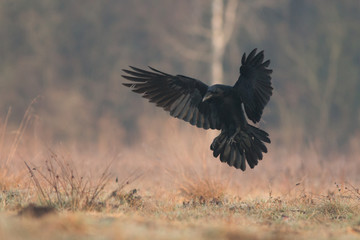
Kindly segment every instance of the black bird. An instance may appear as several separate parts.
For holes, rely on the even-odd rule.
[[[256,54],[257,50],[255,48],[248,56],[244,53],[241,60],[240,75],[234,86],[221,85],[219,84],[209,86],[198,80],[181,75],[171,75],[149,67],[153,71],[148,71],[133,67],[129,70],[123,70],[127,75],[122,76],[132,83],[122,83],[133,91],[140,94],[166,111],[170,112],[171,116],[181,119],[200,128],[221,130],[220,135],[215,138],[210,148],[213,152],[214,157],[220,156],[221,162],[226,162],[229,166],[233,166],[238,169],[245,171],[246,167],[245,158],[251,168],[257,165],[259,160],[263,159],[263,153],[267,153],[267,149],[264,143],[270,143],[269,135],[265,131],[248,124],[244,113],[244,109],[248,118],[254,123],[259,122],[265,106],[268,102],[272,94],[271,77],[272,70],[268,68],[271,60],[264,61],[264,55],[263,51]]]

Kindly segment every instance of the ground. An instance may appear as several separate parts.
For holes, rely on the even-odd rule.
[[[80,209],[74,211],[57,207],[45,209],[44,214],[38,214],[43,208],[32,206],[26,208],[10,203],[0,214],[0,239],[127,239],[360,239],[360,209],[358,196],[349,194],[345,195],[312,196],[300,195],[295,198],[269,197],[265,199],[250,199],[242,200],[235,197],[225,196],[218,198],[211,198],[197,197],[187,200],[183,197],[169,196],[169,202],[163,196],[157,199],[152,196],[142,196],[139,192],[132,190],[122,195],[119,195],[104,205],[90,210]]]
[[[272,144],[264,158],[254,169],[248,169],[244,172],[229,167],[213,157],[209,148],[213,134],[175,125],[169,120],[159,128],[144,127],[141,140],[136,144],[113,143],[116,148],[115,154],[109,153],[109,143],[81,151],[78,145],[45,148],[43,143],[20,135],[20,130],[3,134],[5,140],[0,145],[0,240],[40,239],[110,239],[266,239],[360,239],[360,184],[358,159],[360,142],[350,151],[344,154],[324,152],[313,146],[298,150]]]

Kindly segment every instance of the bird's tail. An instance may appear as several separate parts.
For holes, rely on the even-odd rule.
[[[238,169],[245,171],[246,167],[245,160],[246,159],[250,167],[250,168],[254,168],[263,157],[263,153],[267,153],[267,149],[264,143],[270,143],[270,141],[268,133],[260,129],[255,127],[248,124],[246,128],[243,129],[239,132],[233,137],[232,134],[226,131],[222,131],[219,136],[216,137],[210,147],[213,152],[214,157],[218,157],[220,154],[220,159],[222,162],[226,162],[229,166],[233,166]]]

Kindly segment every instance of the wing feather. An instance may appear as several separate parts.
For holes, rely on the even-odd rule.
[[[130,66],[130,70],[128,69],[122,70],[127,74],[122,76],[131,82],[122,84],[130,89],[134,92],[141,94],[151,102],[155,103],[157,107],[161,107],[166,111],[170,112],[171,116],[178,118],[198,127],[208,129],[220,129],[221,125],[217,107],[213,103],[205,102],[201,102],[209,86],[198,80],[181,75],[174,76],[150,67],[150,71]]]
[[[257,49],[255,49],[246,57],[245,52],[241,60],[242,64],[240,68],[240,75],[238,80],[235,84],[234,87],[237,91],[244,105],[245,111],[249,119],[255,123],[260,121],[264,108],[269,101],[272,94],[273,87],[271,85],[271,76],[272,70],[267,68],[270,63],[270,59],[264,62],[264,52],[262,51],[256,54]]]

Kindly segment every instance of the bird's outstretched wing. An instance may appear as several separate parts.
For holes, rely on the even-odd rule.
[[[180,75],[174,76],[149,67],[152,71],[148,71],[133,67],[130,66],[131,70],[122,70],[128,75],[123,75],[124,78],[131,81],[131,83],[124,83],[122,84],[132,89],[132,91],[140,94],[151,102],[155,103],[157,107],[161,107],[166,111],[170,112],[171,116],[181,119],[200,128],[209,129],[221,129],[221,123],[219,117],[218,110],[214,104],[207,102],[203,102],[202,100],[208,88],[206,84],[198,80]]]
[[[234,86],[243,102],[247,116],[251,120],[255,123],[260,121],[265,105],[267,104],[272,94],[271,77],[272,70],[267,68],[270,64],[270,60],[263,62],[264,58],[263,50],[257,54],[256,53],[257,49],[254,49],[247,58],[245,52],[242,57],[240,71],[240,75],[238,80]]]

